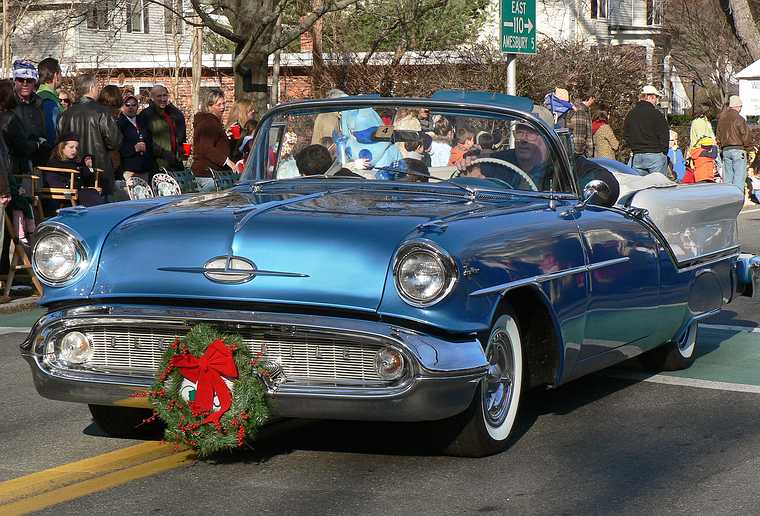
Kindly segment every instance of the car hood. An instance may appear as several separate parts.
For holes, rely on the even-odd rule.
[[[345,189],[317,193],[247,194],[235,191],[190,198],[135,215],[114,228],[102,246],[92,297],[205,299],[317,305],[374,311],[379,306],[392,258],[399,244],[413,235],[420,224],[489,206],[446,195],[423,193],[404,194]],[[249,281],[229,284],[212,281],[203,274],[203,267],[214,257],[234,256],[249,260],[262,272]]]

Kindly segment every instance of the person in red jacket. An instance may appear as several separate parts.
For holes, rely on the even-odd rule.
[[[698,141],[696,146],[691,149],[687,162],[687,170],[683,180],[684,183],[705,182],[715,182],[715,178],[718,176],[716,162],[718,154],[718,148],[715,144],[715,140],[709,137],[703,137]]]
[[[236,168],[230,158],[230,142],[222,123],[222,118],[226,107],[226,103],[223,92],[218,89],[210,89],[201,105],[201,111],[194,116],[193,127],[193,160],[192,169],[199,187],[199,192],[209,192],[214,191],[214,184],[211,169],[218,170],[226,167],[233,170]]]

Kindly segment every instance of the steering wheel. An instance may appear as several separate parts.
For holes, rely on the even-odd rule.
[[[483,158],[478,158],[471,162],[471,165],[485,163],[500,165],[510,169],[516,173],[524,179],[532,189],[533,191],[538,192],[539,190],[535,183],[532,179],[526,172],[516,165],[508,161],[496,158],[485,157]],[[512,185],[505,181],[512,189],[516,189]]]

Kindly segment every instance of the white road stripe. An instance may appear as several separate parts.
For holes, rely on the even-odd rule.
[[[696,379],[670,376],[659,374],[654,375],[647,373],[635,371],[621,370],[606,370],[596,374],[621,379],[642,381],[661,384],[727,391],[751,393],[760,394],[760,386]]]
[[[31,327],[0,327],[0,335],[3,335],[13,333],[23,333],[27,334],[31,331]]]
[[[760,333],[760,328],[756,327],[745,326],[731,325],[707,324],[701,323],[699,328],[714,329],[723,330],[744,332],[751,333]]]

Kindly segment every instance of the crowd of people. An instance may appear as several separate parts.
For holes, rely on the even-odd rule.
[[[139,111],[140,102],[133,89],[111,85],[101,86],[95,75],[87,73],[73,77],[71,90],[62,89],[63,77],[58,60],[47,58],[35,65],[26,59],[13,62],[12,79],[0,81],[0,202],[12,208],[14,227],[22,243],[27,243],[36,222],[24,178],[42,169],[40,187],[77,189],[79,204],[88,206],[127,198],[124,187],[131,177],[139,177],[149,182],[153,174],[160,171],[184,170],[190,160],[199,191],[212,191],[214,186],[211,170],[226,168],[239,171],[249,141],[257,125],[251,101],[242,100],[234,103],[227,119],[227,126],[223,125],[227,103],[221,89],[210,89],[193,120],[192,140],[188,141],[187,123],[183,112],[171,102],[168,89],[160,84],[151,87],[148,105]],[[42,210],[53,214],[61,201],[47,200]],[[45,167],[61,170],[76,170],[75,176],[45,171]],[[75,185],[70,184],[70,177],[75,177]]]
[[[670,128],[666,115],[657,108],[663,94],[651,85],[646,85],[641,90],[639,100],[626,116],[623,125],[622,143],[616,136],[609,122],[609,109],[605,106],[595,106],[595,98],[592,92],[580,88],[576,99],[572,101],[566,89],[559,88],[545,97],[544,105],[551,113],[557,128],[566,127],[573,133],[576,155],[588,157],[618,159],[624,145],[630,150],[628,164],[643,174],[660,173],[680,183],[717,182],[733,184],[742,189],[749,187],[750,196],[760,189],[760,156],[755,152],[751,131],[745,119],[741,116],[742,102],[739,96],[731,95],[727,107],[719,114],[716,130],[704,112],[691,122],[689,143],[685,153],[681,150],[678,133]]]

